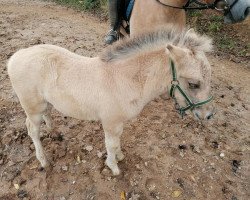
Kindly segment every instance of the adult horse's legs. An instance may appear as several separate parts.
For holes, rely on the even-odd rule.
[[[112,125],[103,125],[105,134],[105,143],[107,151],[107,155],[106,164],[111,170],[114,176],[115,175],[119,175],[120,173],[120,171],[116,162],[121,160],[125,157],[124,156],[121,150],[120,143],[120,137],[122,133],[123,129],[123,124],[121,123],[118,124]]]

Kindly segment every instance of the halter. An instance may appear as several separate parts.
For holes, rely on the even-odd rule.
[[[191,100],[181,87],[178,80],[177,81],[177,76],[176,69],[174,63],[172,59],[170,59],[171,65],[172,76],[173,78],[171,82],[170,96],[174,99],[175,103],[175,107],[178,112],[181,116],[183,118],[186,114],[185,112],[190,109],[191,110],[193,110],[195,108],[208,103],[214,98],[211,96],[206,100],[195,103]],[[181,107],[177,100],[175,96],[175,91],[176,89],[179,90],[179,91],[185,99],[187,104],[187,106],[185,107]]]
[[[221,11],[225,11],[229,10],[230,6],[227,1],[228,0],[224,0],[225,4],[225,7],[222,9],[217,8],[216,5],[219,1],[222,1],[220,0],[215,0],[215,2],[211,4],[208,4],[202,3],[197,0],[188,0],[186,4],[183,6],[182,7],[174,6],[162,3],[161,0],[155,0],[162,5],[172,8],[188,10],[199,9],[197,10],[210,9],[215,9]],[[198,6],[194,7],[190,7],[188,6],[192,3],[194,3]],[[239,0],[235,0],[237,1]]]

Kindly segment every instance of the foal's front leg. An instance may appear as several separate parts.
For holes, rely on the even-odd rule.
[[[123,129],[123,124],[116,124],[118,125],[104,126],[105,138],[105,143],[107,151],[107,155],[106,164],[111,170],[114,176],[115,175],[119,175],[120,173],[120,171],[117,164],[117,160],[119,161],[123,159],[124,158],[124,154],[123,156],[120,145],[120,137],[122,133]]]

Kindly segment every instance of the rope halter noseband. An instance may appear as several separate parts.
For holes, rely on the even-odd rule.
[[[175,107],[178,112],[182,117],[183,118],[186,113],[185,112],[190,109],[191,110],[193,110],[195,108],[208,103],[214,98],[211,95],[207,100],[196,102],[198,103],[194,103],[184,91],[181,87],[179,82],[177,78],[177,74],[176,70],[175,65],[172,59],[170,59],[171,68],[172,74],[172,78],[173,78],[171,82],[170,96],[174,99],[175,103]],[[177,100],[175,96],[175,94],[176,88],[185,99],[187,104],[187,106],[185,107],[181,107]]]

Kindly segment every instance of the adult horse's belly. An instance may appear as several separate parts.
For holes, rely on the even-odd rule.
[[[135,3],[131,17],[130,22],[130,35],[132,36],[140,34],[151,31],[168,24],[174,24],[178,27],[182,28],[185,27],[186,21],[185,11],[184,10],[169,8],[160,4],[154,0],[136,0]],[[162,1],[166,3],[169,2],[167,1],[169,0]]]

